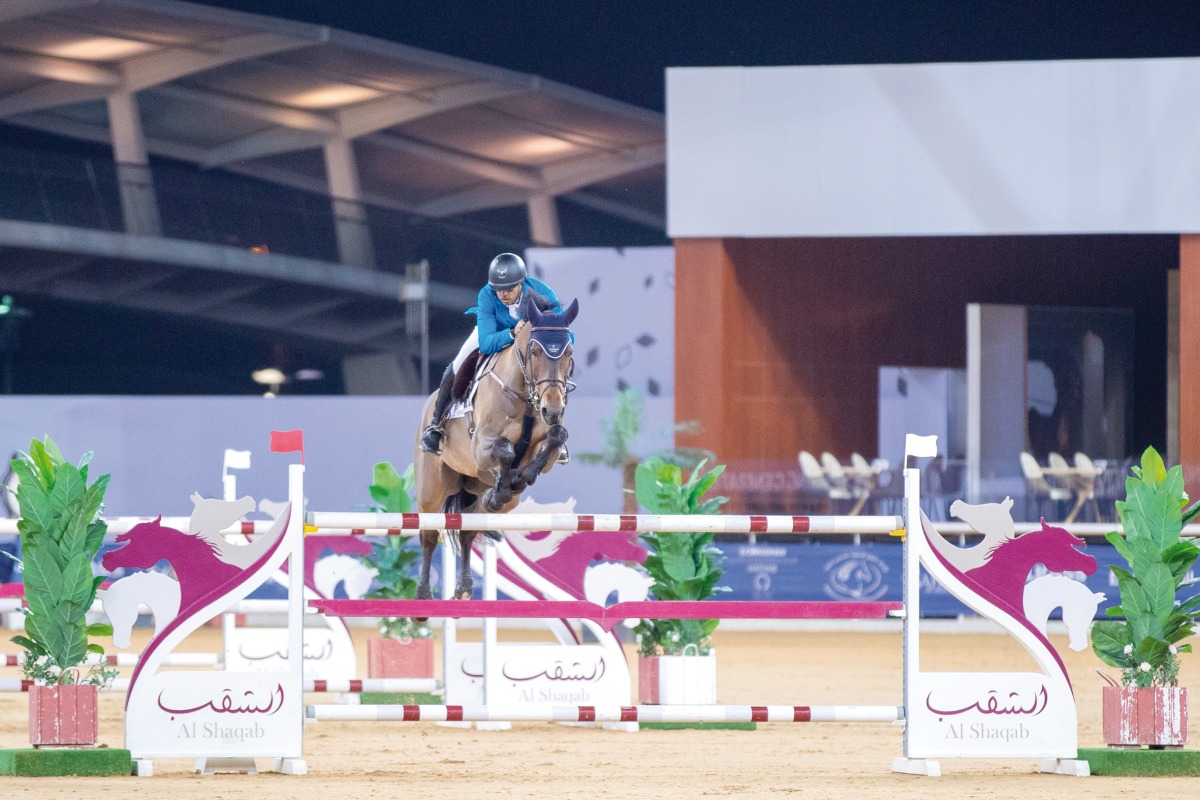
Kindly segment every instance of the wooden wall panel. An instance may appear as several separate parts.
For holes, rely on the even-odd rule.
[[[1200,498],[1200,235],[1188,234],[1180,237],[1180,260],[1179,371],[1179,447],[1180,461],[1184,468],[1186,487],[1192,499]]]
[[[798,449],[830,450],[844,459],[852,450],[871,457],[876,450],[878,368],[885,365],[962,368],[965,362],[965,305],[970,302],[1133,308],[1136,314],[1135,443],[1163,445],[1165,417],[1165,274],[1180,262],[1177,236],[1045,236],[676,241],[676,419],[700,419],[704,430],[696,437],[680,437],[680,443],[711,448],[723,460],[793,460]]]

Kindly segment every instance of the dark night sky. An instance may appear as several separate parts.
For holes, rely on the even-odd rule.
[[[1122,58],[1200,55],[1200,4],[1191,0],[1158,1],[1016,0],[678,0],[503,0],[488,3],[467,0],[202,0],[203,4],[325,25],[532,74],[659,111],[663,109],[663,70],[670,66],[794,65],[1050,59]]]

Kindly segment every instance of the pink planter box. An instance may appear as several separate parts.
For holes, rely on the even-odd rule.
[[[29,688],[29,736],[32,746],[95,746],[98,736],[98,719],[97,708],[98,686],[91,684],[77,685],[33,686]]]
[[[638,703],[645,705],[659,705],[659,656],[638,655]]]
[[[368,660],[368,678],[434,678],[434,651],[432,638],[418,638],[405,641],[394,639],[379,638],[367,640]]]
[[[1116,747],[1158,746],[1163,747],[1181,747],[1187,742],[1187,696],[1185,687],[1152,687],[1148,688],[1105,686],[1103,690],[1103,733],[1106,744]]]

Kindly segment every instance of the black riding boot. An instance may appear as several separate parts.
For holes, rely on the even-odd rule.
[[[442,425],[443,418],[450,403],[454,376],[453,365],[447,367],[442,377],[430,422],[426,428],[420,441],[420,450],[436,454],[441,454],[441,445],[444,432]]]

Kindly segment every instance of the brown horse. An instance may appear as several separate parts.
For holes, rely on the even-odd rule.
[[[423,513],[506,512],[516,505],[522,492],[555,464],[568,435],[563,423],[573,362],[569,326],[578,312],[578,302],[574,300],[562,315],[541,311],[527,299],[523,312],[527,322],[517,325],[513,344],[500,353],[479,381],[470,414],[445,421],[442,454],[427,453],[415,445],[414,478],[418,511]],[[473,585],[470,568],[471,546],[478,531],[446,531],[460,556],[455,598],[469,598]],[[417,591],[419,599],[431,599],[430,567],[439,536],[437,530],[421,530],[420,537],[423,559]],[[423,409],[417,442],[431,413],[436,395],[431,395]]]

